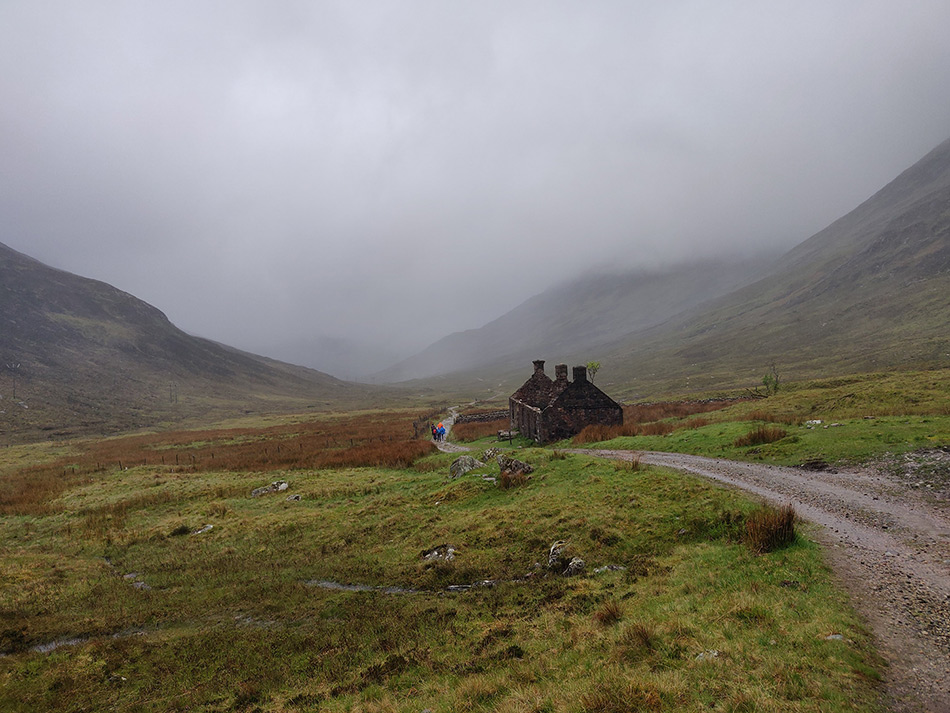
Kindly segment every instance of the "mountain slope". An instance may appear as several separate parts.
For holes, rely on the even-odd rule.
[[[311,402],[324,404],[334,399],[361,396],[363,390],[322,373],[269,360],[188,335],[174,326],[159,310],[109,285],[52,268],[0,244],[0,433],[41,428],[61,432],[121,428],[147,424],[218,407],[254,409],[270,405]]]
[[[599,345],[615,341],[617,337],[659,323],[688,308],[729,292],[763,274],[770,260],[761,258],[738,261],[713,261],[683,265],[661,270],[589,275],[546,291],[526,301],[501,317],[480,328],[452,334],[435,343],[419,354],[379,374],[380,379],[391,382],[464,371],[494,372],[514,370],[520,373],[534,359],[565,360],[580,355],[596,359]]]
[[[787,376],[803,377],[866,370],[950,365],[950,139],[939,146],[858,207],[786,254],[770,276],[720,299],[702,310],[691,310],[662,325],[624,338],[614,345],[604,360],[604,371],[636,392],[685,388],[696,388],[754,383],[773,360]]]

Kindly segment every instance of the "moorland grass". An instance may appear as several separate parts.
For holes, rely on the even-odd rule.
[[[900,453],[950,444],[950,368],[932,371],[860,375],[844,378],[783,385],[781,392],[768,398],[736,403],[704,414],[701,422],[684,417],[670,418],[657,422],[631,424],[629,436],[598,427],[584,432],[574,442],[608,448],[680,452],[741,460],[760,460],[793,466],[811,462],[857,463],[888,453]],[[647,433],[650,426],[662,426],[661,433]],[[766,436],[762,438],[749,438],[755,431]],[[784,424],[780,429],[769,424]]]
[[[157,463],[86,473],[52,494],[50,506],[0,518],[0,603],[0,710],[251,711],[445,711],[472,710],[529,711],[646,710],[875,711],[877,660],[866,632],[833,585],[816,547],[801,537],[777,552],[757,556],[742,542],[745,519],[757,507],[742,496],[667,470],[617,467],[606,461],[536,449],[520,449],[517,456],[537,466],[530,480],[507,491],[475,475],[449,479],[450,454],[429,455],[407,468],[183,469]],[[544,565],[551,542],[561,539],[588,564],[582,576],[551,576]],[[411,590],[416,594],[331,590],[315,585],[319,580]],[[280,478],[289,481],[287,493],[250,498],[251,489]],[[422,554],[445,542],[458,549],[452,561],[425,560]],[[485,580],[497,583],[452,593],[446,587]],[[73,642],[43,653],[32,647],[65,639]],[[268,433],[261,442],[284,443],[283,434]]]

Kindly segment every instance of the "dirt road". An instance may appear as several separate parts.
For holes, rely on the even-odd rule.
[[[843,585],[852,595],[856,608],[865,615],[878,640],[880,652],[890,664],[885,676],[890,709],[896,712],[950,713],[950,507],[930,490],[913,487],[918,485],[876,470],[826,470],[814,472],[799,469],[722,460],[689,455],[651,452],[579,450],[575,452],[628,460],[638,457],[644,463],[669,467],[697,474],[753,493],[776,504],[791,503],[801,517],[822,526],[818,534]]]

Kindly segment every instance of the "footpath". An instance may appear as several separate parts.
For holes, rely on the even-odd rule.
[[[815,471],[670,453],[613,450],[573,449],[566,452],[644,463],[681,470],[742,489],[776,505],[792,504],[800,518],[816,524],[813,536],[823,546],[828,562],[875,634],[879,651],[889,665],[884,678],[889,709],[895,713],[950,713],[950,507],[910,484],[880,471],[859,468]],[[471,449],[446,441],[435,444],[442,452],[456,453]],[[452,409],[444,422],[448,435],[458,411]]]
[[[820,526],[815,533],[840,581],[851,596],[857,610],[866,617],[878,641],[878,649],[889,665],[885,678],[890,710],[900,713],[950,713],[950,511],[946,502],[932,497],[907,482],[873,470],[853,469],[814,471],[670,453],[578,449],[571,452],[669,467],[696,474],[752,493],[777,505],[792,504],[800,517]]]

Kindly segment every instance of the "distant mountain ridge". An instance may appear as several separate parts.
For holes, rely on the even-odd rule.
[[[950,366],[950,142],[945,141],[849,213],[772,262],[769,270],[759,265],[708,264],[675,268],[656,275],[591,276],[538,295],[483,328],[451,335],[384,373],[393,380],[424,376],[422,384],[451,384],[478,392],[503,393],[522,381],[534,358],[581,363],[591,358],[603,364],[597,382],[622,398],[755,386],[773,361],[784,378],[802,378],[886,369]]]
[[[602,369],[633,391],[682,388],[689,377],[691,389],[756,382],[773,360],[791,378],[897,368],[950,367],[950,140],[946,140],[849,213],[788,252],[769,276],[719,299],[700,310],[690,310],[655,328],[629,335],[612,346]]]
[[[535,357],[570,362],[583,357],[584,363],[599,356],[599,348],[626,334],[657,324],[691,307],[750,283],[766,272],[774,257],[762,256],[737,260],[711,260],[678,265],[663,269],[591,274],[555,287],[531,298],[504,315],[480,328],[452,334],[438,341],[420,353],[376,375],[382,380],[392,382],[474,370],[481,372],[526,368]]]
[[[228,404],[244,405],[246,411],[282,401],[324,403],[345,396],[363,396],[359,388],[322,373],[269,360],[187,334],[170,323],[160,310],[108,284],[49,267],[0,243],[0,434],[33,429],[63,433],[106,430],[152,424],[201,407]]]

